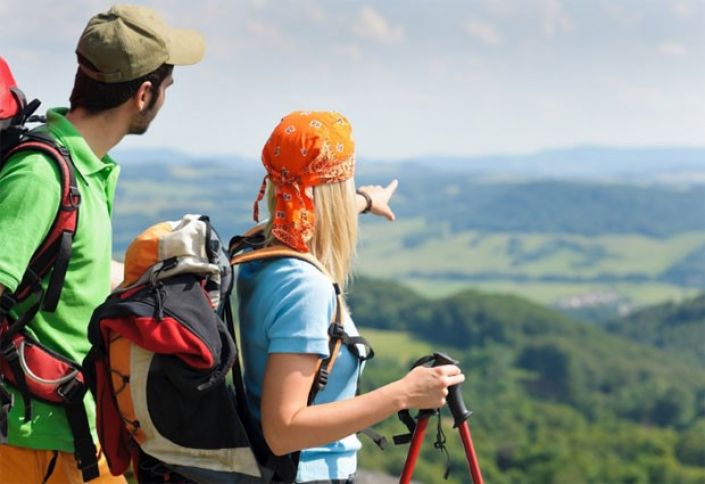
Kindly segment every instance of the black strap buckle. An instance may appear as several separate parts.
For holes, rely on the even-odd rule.
[[[79,190],[77,186],[70,186],[68,196],[68,201],[70,205],[67,207],[71,210],[75,210],[80,206],[81,202],[81,195]]]
[[[52,142],[61,155],[65,158],[71,157],[70,156],[70,151],[66,148],[65,147],[55,143],[49,138]]]
[[[87,482],[100,476],[99,464],[96,459],[89,458],[87,463],[84,463],[79,457],[75,455],[77,462],[77,468],[81,471],[84,482]]]
[[[0,352],[5,360],[5,361],[9,363],[14,361],[19,358],[19,354],[17,349],[13,343],[10,340],[7,345],[1,348],[0,347]]]
[[[328,332],[330,337],[336,339],[343,339],[347,334],[345,330],[344,326],[338,323],[332,323],[329,327]]]
[[[14,405],[14,395],[6,390],[3,384],[2,378],[0,375],[0,444],[7,443],[8,431],[8,417],[10,411]]]
[[[318,386],[321,391],[325,386],[326,386],[328,382],[329,376],[328,370],[323,366],[321,366],[318,376]]]
[[[0,297],[0,316],[8,313],[16,303],[16,301],[13,297],[6,293],[3,293]]]
[[[70,380],[57,387],[56,393],[67,403],[73,403],[82,401],[86,391],[86,387],[75,377]]]

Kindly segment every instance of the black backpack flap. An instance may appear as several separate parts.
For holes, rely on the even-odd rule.
[[[147,382],[147,403],[152,421],[156,429],[165,437],[177,444],[188,448],[216,449],[249,446],[249,440],[242,421],[237,412],[236,398],[232,388],[224,381],[210,387],[208,391],[184,393],[183,381],[175,381],[173,377],[175,372],[186,372],[182,361],[168,355],[154,355],[150,367]]]
[[[201,278],[190,274],[183,274],[158,281],[154,284],[147,284],[135,290],[114,294],[94,312],[89,328],[89,339],[93,345],[100,345],[107,324],[110,328],[150,352],[173,355],[205,374],[217,370],[221,363],[223,347],[222,330],[217,326],[223,324],[215,314],[201,285]],[[205,361],[210,361],[210,367],[204,367]]]
[[[185,398],[199,398],[205,393],[212,391],[225,381],[228,371],[232,368],[237,356],[236,347],[230,335],[221,321],[215,316],[213,323],[218,327],[222,345],[218,365],[211,371],[205,372],[190,366],[180,359],[169,355],[160,355],[155,364],[159,369],[181,393]]]
[[[162,310],[165,315],[172,317],[197,337],[212,353],[214,361],[214,367],[218,366],[221,358],[222,344],[222,332],[219,327],[223,325],[215,313],[204,289],[201,284],[202,279],[193,275],[185,274],[176,276],[157,282],[155,286],[148,286],[143,293],[147,298],[145,302],[151,303],[157,311],[157,317]]]

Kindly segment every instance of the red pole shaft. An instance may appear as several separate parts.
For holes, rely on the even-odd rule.
[[[468,422],[463,422],[458,428],[465,450],[468,464],[474,484],[484,484],[476,454],[475,453],[470,433]]]
[[[418,420],[407,457],[400,480],[400,484],[409,484],[411,480],[416,462],[422,445],[424,436],[428,423],[429,417],[425,417]]]

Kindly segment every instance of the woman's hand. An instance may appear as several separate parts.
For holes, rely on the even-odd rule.
[[[371,197],[372,203],[370,211],[372,214],[385,217],[391,221],[395,220],[395,215],[389,204],[390,200],[397,188],[398,184],[398,180],[394,179],[385,187],[378,185],[370,185],[358,187],[358,190],[364,192]],[[361,196],[359,196],[362,202],[360,211],[364,210],[367,201]]]
[[[402,403],[402,408],[435,409],[445,405],[449,387],[463,382],[465,378],[460,369],[453,365],[444,365],[430,368],[421,366],[415,368],[399,381],[403,398]]]

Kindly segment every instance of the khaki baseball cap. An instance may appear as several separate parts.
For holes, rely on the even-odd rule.
[[[193,30],[171,28],[154,9],[136,5],[115,5],[108,12],[99,14],[90,19],[79,40],[76,52],[79,56],[79,68],[88,76],[102,83],[114,83],[131,81],[152,72],[165,63],[175,65],[188,65],[197,63],[204,57],[205,41],[201,34]],[[80,57],[92,64],[87,65]]]

